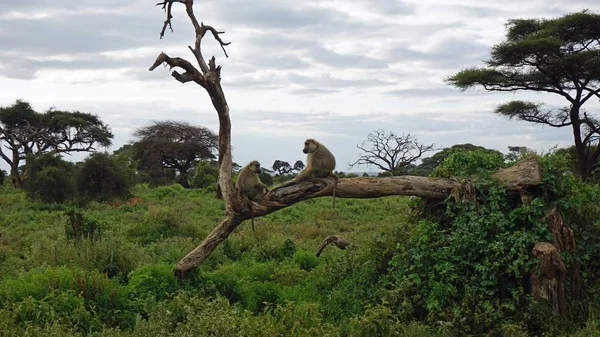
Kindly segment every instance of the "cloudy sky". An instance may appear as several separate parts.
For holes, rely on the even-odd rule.
[[[559,106],[565,102],[548,94],[487,93],[482,90],[461,91],[444,84],[444,78],[466,67],[478,65],[489,57],[490,47],[504,39],[504,25],[509,18],[553,17],[587,8],[594,10],[598,0],[512,0],[497,1],[453,0],[303,0],[207,0],[195,2],[195,12],[199,20],[225,31],[223,39],[230,42],[227,59],[213,40],[205,42],[204,55],[215,55],[222,68],[222,83],[231,111],[234,161],[243,164],[256,158],[269,168],[276,159],[292,162],[305,157],[301,151],[304,138],[316,138],[328,146],[336,156],[339,170],[345,170],[359,155],[356,145],[377,128],[414,135],[421,141],[441,148],[460,143],[471,143],[506,152],[508,146],[526,146],[541,151],[572,143],[569,129],[544,128],[531,124],[506,120],[491,113],[495,106],[510,99],[529,99]],[[51,107],[95,113],[110,125],[115,135],[113,150],[131,141],[133,130],[155,120],[173,119],[203,125],[217,132],[218,120],[206,92],[195,84],[181,84],[172,79],[167,68],[148,69],[160,52],[192,59],[187,46],[193,44],[194,35],[182,5],[174,4],[173,32],[159,39],[164,13],[154,0],[2,0],[0,17],[0,106],[12,105],[16,99],[25,99],[40,113]],[[598,101],[589,101],[587,110],[600,109]]]

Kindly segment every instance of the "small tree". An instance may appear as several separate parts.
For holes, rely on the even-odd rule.
[[[108,126],[102,122],[98,116],[77,111],[71,112],[57,110],[53,108],[44,113],[35,112],[30,104],[18,99],[12,106],[0,108],[0,143],[9,152],[4,154],[2,146],[0,146],[0,157],[11,167],[10,174],[13,186],[20,187],[28,171],[27,167],[22,173],[19,168],[28,156],[32,158],[44,153],[54,154],[76,152],[92,152],[96,150],[94,146],[110,146],[113,135]]]
[[[34,157],[27,157],[29,174],[29,178],[25,181],[24,188],[27,195],[31,200],[39,200],[45,203],[61,203],[73,199],[76,195],[75,169],[73,164],[65,161],[56,155],[50,154],[41,154]]]
[[[565,15],[555,19],[514,19],[507,22],[506,40],[492,47],[491,59],[486,61],[487,67],[465,69],[446,79],[448,83],[464,90],[468,88],[480,86],[489,91],[514,92],[519,90],[550,93],[561,96],[568,102],[567,106],[558,109],[544,108],[542,103],[519,101],[512,101],[497,107],[495,113],[511,118],[558,128],[567,127],[572,128],[578,164],[578,173],[584,179],[588,178],[593,170],[597,167],[600,154],[600,124],[597,116],[581,108],[592,97],[600,98],[600,59],[597,55],[600,51],[600,15],[585,11]]]
[[[524,158],[528,156],[536,153],[535,151],[530,149],[525,146],[508,146],[508,148],[509,152],[505,155],[505,160],[511,162],[517,161]]]
[[[384,171],[388,172],[393,175],[398,175],[405,174],[405,168],[412,164],[426,152],[434,151],[434,144],[426,145],[418,142],[416,137],[409,135],[397,135],[392,132],[386,133],[384,130],[380,129],[370,133],[366,140],[356,147],[362,151],[358,160],[351,164],[351,167],[365,164],[369,166],[373,165]]]
[[[293,170],[294,170],[298,172],[302,171],[305,167],[304,163],[300,160],[298,160],[294,163]]]
[[[126,167],[122,165],[106,153],[96,153],[89,156],[83,163],[79,169],[77,183],[80,197],[101,201],[107,201],[118,198],[124,198],[128,196],[131,184],[130,175],[127,171]]]
[[[290,173],[293,169],[291,165],[287,162],[278,160],[275,160],[274,164],[272,165],[272,169],[278,173],[278,175],[282,175]]]
[[[136,154],[136,158],[141,158],[142,166],[150,170],[155,170],[164,168],[176,170],[179,174],[179,183],[184,187],[189,188],[188,171],[193,168],[200,161],[214,159],[218,141],[218,136],[205,127],[191,125],[185,122],[167,121],[157,121],[151,125],[139,128],[134,135],[139,138],[134,145]]]
[[[205,161],[199,163],[196,167],[194,176],[192,180],[192,187],[195,188],[209,190],[214,190],[216,186],[218,178],[218,164],[213,161]]]

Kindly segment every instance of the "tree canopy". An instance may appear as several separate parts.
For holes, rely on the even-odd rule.
[[[22,162],[26,161],[27,156],[35,156],[45,153],[51,154],[75,152],[93,152],[98,145],[106,147],[110,145],[113,135],[108,126],[102,122],[98,116],[77,111],[63,111],[52,108],[43,113],[36,112],[29,103],[18,99],[13,105],[6,107],[0,107],[0,142],[3,146],[0,150],[0,156],[11,168],[10,174],[14,187],[20,187],[24,178],[18,169]]]
[[[279,160],[275,160],[272,166],[273,171],[276,171],[278,175],[282,175],[290,173],[293,169],[291,165],[287,162]]]
[[[495,109],[495,113],[511,118],[556,127],[572,127],[578,163],[578,173],[585,180],[597,165],[597,160],[600,156],[600,124],[596,115],[581,108],[592,97],[600,98],[600,15],[584,11],[567,14],[555,19],[513,19],[508,21],[505,41],[493,46],[490,60],[485,62],[486,67],[465,69],[445,80],[450,84],[464,90],[468,88],[481,86],[488,91],[512,92],[520,90],[551,93],[562,96],[567,102],[566,106],[559,108],[545,107],[543,103],[516,100],[500,105]]]
[[[153,124],[137,129],[134,135],[138,138],[134,145],[137,158],[141,158],[142,165],[146,168],[150,169],[155,168],[165,168],[174,169],[179,172],[179,181],[183,187],[190,187],[188,176],[189,172],[200,161],[214,159],[218,141],[217,135],[205,127],[192,125],[188,123],[166,120],[168,121],[155,121]]]
[[[300,160],[298,160],[294,163],[293,170],[300,172],[305,168],[305,164]]]

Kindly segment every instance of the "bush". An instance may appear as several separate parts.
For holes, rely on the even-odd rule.
[[[127,169],[118,163],[106,153],[93,153],[84,161],[79,170],[78,175],[78,188],[80,196],[88,199],[100,201],[107,201],[119,198],[124,198],[128,196],[131,183]]]
[[[96,221],[91,219],[85,218],[83,214],[75,209],[71,209],[65,212],[68,218],[65,227],[65,234],[68,239],[79,240],[86,238],[93,242],[101,237],[101,225]]]
[[[306,271],[309,271],[313,269],[318,266],[319,262],[319,260],[315,255],[314,253],[303,251],[298,251],[294,254],[293,258],[294,262],[302,269]]]
[[[73,199],[76,195],[76,186],[74,176],[74,165],[63,160],[57,156],[46,154],[42,155],[28,158],[25,170],[27,177],[25,181],[24,188],[29,198],[41,201],[45,203],[61,203]]]
[[[392,259],[395,281],[389,293],[391,302],[399,314],[409,320],[423,320],[430,324],[441,322],[463,335],[493,333],[526,336],[525,326],[533,333],[545,332],[552,335],[560,329],[555,321],[549,318],[553,315],[550,305],[544,301],[534,303],[528,295],[529,275],[537,265],[537,260],[531,256],[531,249],[536,242],[553,240],[543,219],[550,209],[557,207],[576,233],[577,252],[562,254],[568,267],[572,260],[581,262],[585,282],[592,281],[600,266],[596,263],[600,257],[597,243],[600,237],[596,224],[600,213],[597,201],[600,196],[598,188],[578,182],[569,171],[568,162],[561,156],[549,155],[539,160],[543,175],[542,183],[528,204],[522,204],[519,197],[508,194],[505,188],[488,176],[502,165],[499,155],[472,152],[468,153],[455,153],[433,172],[445,176],[463,176],[477,173],[481,176],[474,182],[477,191],[476,200],[456,203],[452,197],[447,200],[445,213],[452,221],[451,228],[433,219],[419,221],[411,231],[408,243],[401,243],[406,251]],[[571,310],[582,310],[577,316],[585,317],[585,310],[573,306]],[[516,321],[509,319],[518,317]]]
[[[167,298],[171,298],[178,289],[177,281],[173,272],[173,266],[169,264],[161,264],[157,265],[148,265],[135,270],[130,274],[128,286],[132,294],[139,299],[143,299],[149,296],[151,296],[159,300]]]
[[[216,162],[202,161],[196,165],[196,172],[192,180],[191,188],[204,189],[208,191],[214,191],[217,183],[219,171],[218,165]]]
[[[116,282],[108,279],[104,275],[94,272],[86,272],[76,269],[69,269],[65,267],[45,267],[34,269],[19,277],[6,279],[0,283],[0,305],[18,313],[14,318],[16,324],[23,327],[30,324],[46,324],[58,320],[70,321],[79,330],[89,332],[100,329],[103,323],[110,326],[132,327],[134,315],[128,310],[129,306],[127,290]]]
[[[476,174],[480,174],[486,172],[490,173],[499,169],[505,167],[504,157],[502,153],[494,150],[480,149],[469,151],[457,150],[447,157],[440,165],[435,168],[431,174],[432,177],[446,178],[455,177],[469,177]]]
[[[261,171],[261,172],[259,175],[260,180],[265,184],[269,186],[273,184],[273,177],[268,173],[264,171]]]

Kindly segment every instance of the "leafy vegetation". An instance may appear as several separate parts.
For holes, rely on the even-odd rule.
[[[539,159],[543,167],[544,185],[528,205],[521,205],[488,175],[505,164],[501,155],[486,150],[454,151],[435,171],[435,175],[467,179],[479,191],[473,201],[457,203],[451,198],[442,205],[445,220],[418,216],[420,204],[403,197],[358,200],[345,198],[334,211],[326,198],[308,200],[256,220],[256,233],[244,226],[225,241],[187,281],[178,282],[173,273],[174,264],[205,237],[223,215],[225,205],[207,189],[185,189],[179,184],[153,188],[141,183],[132,188],[132,202],[116,203],[89,202],[81,208],[59,203],[49,206],[7,186],[0,190],[0,319],[0,336],[285,336],[517,336],[558,335],[587,336],[600,334],[597,279],[600,275],[600,187],[579,181],[571,172],[571,160],[563,155],[550,154]],[[556,206],[576,233],[577,250],[563,259],[580,263],[584,282],[584,297],[570,299],[569,317],[564,321],[555,316],[549,303],[532,300],[527,279],[537,263],[530,254],[534,242],[551,239],[542,217]],[[347,250],[327,249],[319,259],[314,254],[323,237],[337,233],[354,244]]]
[[[492,47],[491,59],[486,61],[486,67],[465,69],[446,79],[448,83],[463,90],[479,86],[488,91],[513,92],[522,90],[555,94],[565,99],[566,106],[558,108],[535,102],[516,100],[498,106],[494,112],[509,118],[559,128],[566,127],[573,130],[574,142],[578,175],[584,179],[589,178],[597,167],[600,156],[600,144],[598,140],[600,129],[597,115],[584,109],[584,105],[591,99],[597,98],[600,84],[600,60],[598,56],[600,49],[600,14],[586,10],[579,12],[569,13],[553,19],[512,19],[507,22],[506,40]]]

